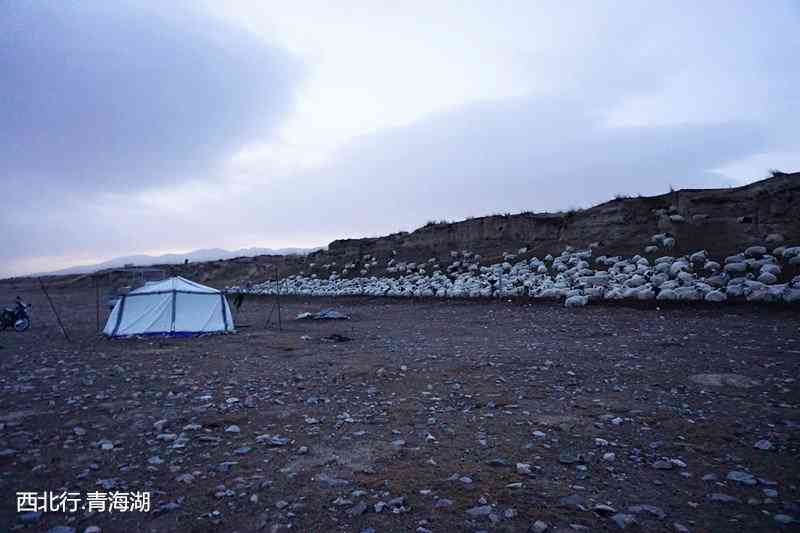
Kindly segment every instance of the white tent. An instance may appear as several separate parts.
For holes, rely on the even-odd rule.
[[[234,331],[233,319],[227,300],[221,291],[195,283],[181,277],[174,277],[169,279],[139,288],[120,298],[111,312],[104,330],[104,334],[113,337],[119,337],[135,335],[189,335],[202,333]]]

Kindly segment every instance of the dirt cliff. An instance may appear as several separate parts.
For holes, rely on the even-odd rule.
[[[318,261],[353,258],[369,254],[380,257],[394,253],[405,259],[419,259],[446,254],[451,250],[469,250],[490,258],[525,247],[535,255],[557,254],[567,245],[582,247],[598,242],[601,253],[630,255],[641,253],[655,233],[670,232],[676,239],[675,253],[680,254],[705,248],[713,256],[731,255],[750,245],[763,243],[769,234],[781,234],[790,242],[800,242],[800,217],[797,212],[800,202],[800,173],[776,173],[773,177],[741,187],[724,189],[690,189],[674,191],[657,196],[617,198],[588,209],[552,214],[526,213],[488,216],[451,223],[430,224],[410,233],[401,233],[375,238],[336,240],[326,250],[314,254]]]

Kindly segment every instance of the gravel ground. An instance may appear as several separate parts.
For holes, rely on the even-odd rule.
[[[0,530],[46,531],[61,525],[81,532],[94,525],[105,531],[419,531],[612,531],[619,530],[715,532],[797,530],[800,526],[800,316],[789,308],[740,306],[656,308],[600,305],[577,309],[542,303],[295,299],[283,302],[284,331],[263,325],[273,301],[248,298],[237,318],[239,333],[221,336],[108,340],[97,335],[93,290],[53,291],[73,342],[64,341],[43,297],[33,291],[21,295],[34,303],[34,326],[28,333],[0,332]],[[16,492],[66,491],[82,493],[150,491],[152,511],[17,514]],[[297,313],[331,307],[352,314],[351,321],[292,321]],[[10,302],[16,293],[0,287],[0,302]],[[333,333],[352,340],[325,341]]]

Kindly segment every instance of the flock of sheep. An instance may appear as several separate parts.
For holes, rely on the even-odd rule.
[[[596,244],[581,250],[568,247],[558,256],[547,255],[543,258],[517,259],[528,251],[523,247],[517,254],[505,253],[503,262],[481,266],[481,256],[466,251],[450,253],[450,263],[444,267],[434,258],[420,264],[390,259],[386,264],[384,275],[368,275],[379,263],[374,256],[364,255],[358,277],[344,277],[355,269],[355,264],[344,265],[341,275],[334,270],[335,263],[322,265],[328,277],[300,274],[287,277],[279,282],[267,282],[246,288],[232,287],[228,291],[273,295],[279,288],[282,294],[321,296],[352,296],[356,295],[402,297],[481,298],[525,296],[542,299],[563,300],[567,307],[582,306],[590,302],[604,300],[656,300],[724,302],[731,299],[759,302],[800,303],[800,274],[786,283],[778,283],[781,278],[787,279],[786,269],[796,273],[800,268],[800,246],[784,246],[780,235],[769,235],[764,243],[777,246],[770,251],[764,246],[753,246],[720,262],[711,260],[704,250],[680,257],[664,255],[652,260],[646,257],[671,252],[676,240],[668,234],[654,235],[643,256],[624,257],[594,256]]]

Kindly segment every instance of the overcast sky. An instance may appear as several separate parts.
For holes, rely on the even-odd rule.
[[[739,185],[765,177],[769,169],[800,170],[800,69],[800,3],[793,1],[546,2],[444,1],[363,2],[230,0],[224,2],[88,1],[1,2],[0,16],[0,276],[48,270],[136,253],[181,252],[203,247],[318,246],[340,237],[373,236],[416,227],[431,219],[457,219],[496,212],[551,211],[592,205],[618,194],[658,194],[672,188]]]

